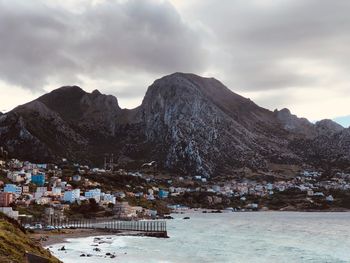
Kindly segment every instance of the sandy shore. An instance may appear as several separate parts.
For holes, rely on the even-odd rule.
[[[109,235],[118,236],[146,236],[160,238],[167,238],[166,233],[148,232],[126,231],[113,231],[105,230],[83,229],[67,229],[56,232],[58,231],[48,232],[44,231],[38,232],[31,234],[31,237],[41,244],[44,248],[54,244],[61,243],[68,243],[67,239],[74,238],[80,238],[94,236],[111,236]]]
[[[65,230],[61,230],[60,232],[56,231],[49,232],[44,231],[38,232],[31,234],[31,237],[37,241],[44,247],[51,246],[49,245],[60,243],[68,243],[67,239],[72,238],[79,238],[93,236],[98,236],[119,235],[124,235],[124,233],[109,232],[107,231],[88,229],[69,229]]]

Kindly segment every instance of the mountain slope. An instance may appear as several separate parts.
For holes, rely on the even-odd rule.
[[[75,161],[102,164],[104,153],[113,153],[120,165],[130,165],[137,168],[143,161],[156,160],[159,166],[167,170],[187,174],[197,174],[206,176],[231,174],[233,169],[240,167],[249,167],[253,169],[267,169],[270,163],[293,164],[307,163],[321,165],[317,159],[322,159],[324,163],[339,163],[343,166],[349,164],[349,131],[329,120],[320,121],[314,125],[305,119],[300,119],[285,109],[273,112],[260,107],[250,100],[234,93],[217,80],[212,78],[204,78],[193,74],[175,73],[157,80],[149,87],[142,103],[138,108],[132,110],[120,109],[116,97],[101,94],[96,90],[90,94],[75,86],[68,86],[55,90],[0,117],[0,138],[2,143],[14,156],[41,161],[65,157]]]

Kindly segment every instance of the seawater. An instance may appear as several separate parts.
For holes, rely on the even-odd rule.
[[[145,262],[149,263],[172,262],[264,262],[350,262],[350,213],[321,213],[287,212],[243,212],[239,213],[205,214],[199,213],[175,214],[175,219],[167,221],[169,239],[163,239],[143,237],[128,237],[118,236],[100,237],[106,242],[98,245],[100,252],[94,251],[94,237],[69,239],[65,246],[67,250],[63,251],[57,250],[65,244],[57,244],[50,247],[53,254],[66,263],[93,262]],[[112,259],[104,255],[108,253],[113,253],[117,256]],[[83,253],[93,255],[90,257],[79,257]],[[189,216],[190,220],[183,220],[184,216]]]

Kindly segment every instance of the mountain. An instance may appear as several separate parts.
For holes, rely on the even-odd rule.
[[[207,176],[232,174],[233,169],[247,167],[256,170],[268,170],[271,164],[290,164],[331,165],[349,166],[350,162],[349,152],[350,146],[349,131],[329,120],[324,120],[315,124],[291,114],[288,109],[270,111],[260,107],[250,100],[234,93],[214,78],[204,78],[193,74],[175,73],[157,80],[149,87],[141,105],[133,110],[121,109],[115,97],[102,94],[96,90],[89,94],[76,86],[66,86],[44,95],[33,101],[18,107],[0,117],[0,138],[3,145],[12,155],[25,159],[41,161],[50,161],[64,157],[76,161],[94,164],[102,164],[105,153],[113,153],[119,166],[138,167],[145,161],[156,160],[160,168],[183,174],[195,174]]]
[[[318,135],[326,135],[324,136],[336,134],[341,132],[345,129],[341,125],[333,121],[328,119],[323,119],[325,120],[318,121],[315,126],[318,133]]]
[[[251,101],[232,92],[215,79],[202,78],[191,74],[174,74],[155,81],[149,88],[140,108],[145,125],[146,137],[155,146],[154,151],[159,153],[166,167],[176,167],[184,171],[194,171],[195,173],[207,175],[229,171],[231,167],[246,166],[257,168],[267,166],[263,156],[269,151],[274,152],[286,143],[282,138],[285,132],[280,129],[277,121],[270,112],[258,106]]]
[[[303,135],[306,137],[314,137],[316,134],[316,127],[306,119],[304,118],[299,118],[295,115],[292,114],[289,109],[283,108],[285,109],[279,110],[281,111],[275,110],[274,113],[275,115],[282,125],[283,128],[295,134]]]

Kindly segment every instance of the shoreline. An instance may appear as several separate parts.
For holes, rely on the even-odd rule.
[[[31,238],[35,239],[36,241],[40,243],[42,247],[46,248],[52,245],[62,243],[69,243],[68,239],[73,238],[81,238],[93,236],[101,236],[118,235],[118,233],[114,233],[105,231],[90,229],[75,229],[73,230],[66,230],[59,232],[44,232],[44,231],[31,234]]]
[[[68,229],[70,230],[66,230],[59,232],[44,232],[44,231],[31,234],[31,238],[35,239],[41,246],[45,248],[49,248],[50,246],[62,243],[63,244],[69,244],[68,239],[73,238],[71,239],[88,237],[107,236],[135,236],[144,237],[165,238],[169,237],[162,234],[154,232],[150,232],[126,231],[110,231],[106,230],[84,229],[76,229],[72,230]]]

